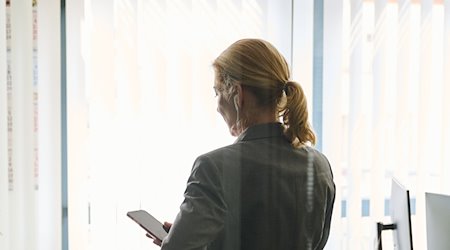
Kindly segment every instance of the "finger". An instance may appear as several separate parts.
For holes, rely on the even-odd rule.
[[[170,232],[169,231],[172,225],[172,223],[166,222],[164,222],[163,228],[166,232]]]
[[[162,241],[158,239],[155,238],[153,242],[155,244],[159,246],[161,246]]]
[[[153,243],[159,246],[161,246],[162,242],[162,241],[158,239],[154,236],[148,233],[145,235],[149,238],[153,239]]]

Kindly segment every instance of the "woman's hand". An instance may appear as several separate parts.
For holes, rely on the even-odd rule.
[[[152,239],[153,239],[153,243],[159,246],[161,246],[162,243],[163,242],[152,235],[148,233],[147,232],[146,236]],[[172,225],[172,223],[166,222],[164,222],[163,227],[163,228],[166,232],[170,232],[169,231]]]
[[[165,221],[163,227],[166,232],[169,232],[171,227],[172,227],[172,223],[166,222]]]

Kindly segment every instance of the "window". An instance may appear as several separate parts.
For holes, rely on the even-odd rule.
[[[225,123],[216,110],[216,101],[213,94],[213,72],[211,64],[221,51],[237,39],[247,37],[259,37],[271,41],[291,62],[291,1],[265,0],[251,0],[189,1],[181,0],[159,1],[134,1],[130,0],[98,1],[72,1],[68,9],[68,31],[71,55],[68,62],[69,188],[69,249],[149,249],[151,242],[143,236],[141,229],[126,217],[127,210],[145,209],[161,220],[172,221],[178,211],[187,179],[196,156],[233,142]],[[174,150],[178,156],[173,157]]]
[[[450,3],[446,1],[391,1],[371,0],[345,1],[324,1],[323,104],[323,151],[330,158],[337,181],[338,190],[347,189],[346,223],[333,223],[334,232],[341,234],[336,240],[336,244],[347,241],[347,249],[373,249],[371,243],[375,237],[372,231],[368,237],[364,230],[389,213],[389,202],[391,177],[397,177],[411,192],[411,204],[414,246],[419,249],[426,249],[424,215],[424,192],[433,190],[438,193],[450,193],[450,187],[445,180],[450,180],[450,131],[450,90],[450,39]]]
[[[361,216],[364,217],[369,217],[370,215],[370,200],[368,199],[363,199],[361,202]]]
[[[390,216],[390,199],[385,199],[384,206],[384,216]]]
[[[347,201],[345,200],[341,200],[341,217],[343,218],[347,217]]]

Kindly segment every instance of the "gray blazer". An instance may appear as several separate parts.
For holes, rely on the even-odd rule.
[[[322,249],[328,239],[332,212],[335,196],[335,186],[329,162],[323,154],[310,147],[295,149],[283,135],[283,127],[280,123],[254,125],[240,135],[234,144],[207,153],[198,157],[193,166],[179,212],[167,237],[163,241],[162,250],[220,249],[233,250],[266,250]]]

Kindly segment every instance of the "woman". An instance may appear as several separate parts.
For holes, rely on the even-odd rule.
[[[187,183],[184,200],[173,224],[165,223],[170,232],[161,244],[161,249],[234,249],[256,250],[273,249],[323,249],[328,238],[335,193],[335,187],[329,162],[324,155],[308,145],[315,143],[316,137],[308,122],[308,114],[305,96],[299,84],[290,80],[288,64],[282,55],[268,42],[260,39],[244,39],[236,42],[228,48],[214,61],[215,79],[214,87],[218,100],[217,110],[223,117],[233,136],[237,136],[235,143],[200,156],[196,159]]]

